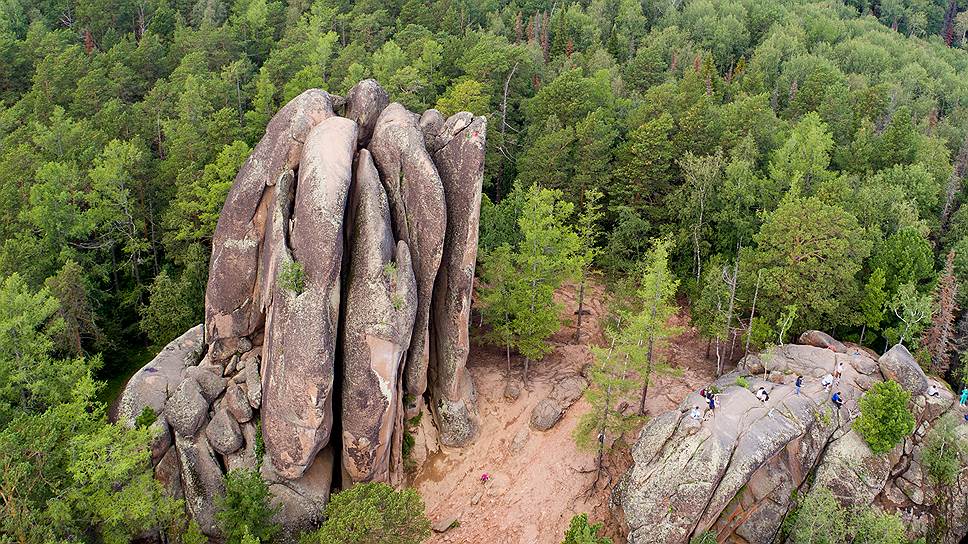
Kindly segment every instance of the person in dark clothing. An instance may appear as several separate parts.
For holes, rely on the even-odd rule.
[[[803,376],[799,375],[796,380],[795,383],[795,394],[798,395],[801,393],[801,389],[803,382]]]
[[[842,396],[840,391],[837,391],[832,397],[832,401],[836,406],[839,410],[842,406],[843,402]]]

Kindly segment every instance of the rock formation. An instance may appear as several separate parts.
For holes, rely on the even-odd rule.
[[[224,493],[226,470],[258,470],[268,486],[287,540],[318,524],[331,490],[366,481],[404,482],[404,420],[429,409],[435,423],[416,426],[421,455],[436,448],[436,442],[460,446],[474,439],[478,427],[473,384],[465,370],[483,174],[485,119],[465,112],[446,120],[434,109],[435,130],[429,139],[418,115],[393,102],[375,81],[366,79],[350,90],[345,100],[314,88],[296,97],[272,118],[262,139],[238,173],[216,226],[206,299],[205,323],[180,336],[131,379],[123,394],[118,418],[130,426],[147,406],[160,416],[153,426],[152,458],[157,476],[173,496],[184,497],[187,510],[206,534],[219,537],[215,519],[216,498]]]
[[[865,351],[846,346],[823,334],[805,334],[800,340],[812,345],[781,345],[766,357],[748,356],[737,370],[718,379],[714,385],[720,392],[714,414],[697,392],[689,395],[678,408],[654,418],[642,430],[632,451],[634,463],[613,491],[612,503],[627,526],[629,543],[683,543],[710,529],[720,542],[758,543],[773,542],[787,513],[793,508],[795,492],[807,493],[813,484],[827,486],[846,507],[873,505],[889,512],[897,512],[918,537],[933,529],[938,513],[925,498],[934,488],[920,468],[920,447],[928,428],[953,409],[953,394],[941,385],[941,397],[923,397],[924,385],[916,380],[906,386],[913,395],[912,408],[919,425],[914,434],[886,455],[874,455],[860,436],[850,428],[858,413],[857,400],[876,382],[899,376],[917,376],[921,369],[900,345],[877,360]],[[847,401],[838,411],[820,384],[820,377],[832,371],[838,360],[845,363],[844,375],[836,387]],[[964,499],[953,507],[961,514],[951,536],[944,542],[957,542],[967,531]],[[763,404],[752,393],[762,386],[769,390],[769,400]],[[802,393],[797,395],[792,384],[798,374],[806,377]],[[689,414],[694,406],[702,409],[703,419],[694,421]],[[736,385],[738,376],[744,376],[750,387]],[[968,475],[962,474],[958,487],[968,484]],[[850,353],[838,353],[837,346]]]

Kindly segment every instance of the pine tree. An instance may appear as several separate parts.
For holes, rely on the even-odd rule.
[[[922,345],[930,352],[933,370],[938,374],[944,376],[950,366],[951,341],[954,330],[954,323],[958,309],[956,300],[957,294],[957,280],[954,273],[954,251],[949,251],[944,272],[940,279],[936,288],[934,297],[936,304],[931,320],[931,324],[922,336]]]
[[[540,188],[534,184],[528,191],[519,222],[522,238],[514,259],[518,282],[514,299],[516,308],[512,325],[517,351],[525,357],[524,380],[527,384],[530,361],[541,359],[552,350],[546,340],[561,328],[560,306],[554,299],[554,293],[563,281],[574,274],[579,241],[578,237],[567,223],[573,211],[573,205],[563,200],[561,192]]]
[[[667,240],[656,240],[647,255],[643,265],[640,286],[635,295],[635,301],[642,307],[627,318],[628,325],[619,335],[617,349],[621,354],[629,358],[631,368],[637,371],[642,384],[642,391],[638,413],[644,415],[648,389],[654,373],[671,371],[663,353],[669,339],[678,334],[681,330],[668,324],[669,319],[676,313],[675,295],[678,287],[678,281],[672,274],[668,266],[668,253],[671,243]]]
[[[581,343],[581,331],[584,309],[584,298],[587,281],[593,263],[602,250],[598,246],[598,239],[600,235],[600,228],[599,223],[603,215],[600,202],[603,196],[601,192],[593,189],[585,192],[584,209],[578,219],[577,231],[580,247],[577,257],[577,265],[579,272],[579,284],[577,302],[577,314],[575,340]]]
[[[871,274],[864,288],[864,293],[860,304],[861,320],[862,329],[859,343],[863,344],[866,332],[869,330],[873,332],[878,332],[883,319],[885,307],[887,300],[887,294],[884,289],[886,281],[885,275],[883,269],[877,267]]]
[[[512,326],[514,311],[514,297],[517,290],[512,251],[511,246],[505,243],[492,250],[482,254],[480,259],[477,301],[481,308],[483,321],[491,327],[485,338],[489,343],[505,348],[507,361],[507,378],[510,382],[511,374],[511,352],[515,338]]]

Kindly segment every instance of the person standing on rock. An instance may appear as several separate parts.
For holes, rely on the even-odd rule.
[[[840,391],[837,391],[832,397],[832,402],[834,403],[838,410],[843,406],[843,401],[842,396]]]
[[[833,376],[834,378],[834,383],[839,384],[843,373],[844,368],[844,364],[842,361],[838,361],[836,364]]]
[[[707,395],[708,404],[709,408],[710,411],[714,412],[716,407],[716,401],[714,393],[708,392]]]
[[[795,382],[795,393],[796,395],[800,395],[802,386],[803,384],[803,377],[802,375],[798,375]]]
[[[960,400],[960,404],[961,406],[965,406],[968,402],[968,386],[965,386],[961,394]]]

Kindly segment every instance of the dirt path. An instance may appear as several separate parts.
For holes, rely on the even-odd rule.
[[[604,344],[601,325],[606,313],[601,286],[593,286],[588,294],[588,312],[583,321],[583,345],[574,344],[575,290],[565,287],[557,297],[567,308],[568,322],[553,339],[555,351],[532,368],[530,386],[513,402],[504,398],[506,360],[502,350],[474,344],[468,366],[477,388],[483,427],[476,442],[465,449],[446,449],[430,457],[416,476],[413,484],[426,502],[427,512],[433,522],[456,517],[460,525],[444,533],[434,535],[429,543],[559,544],[573,515],[587,511],[592,521],[606,523],[611,537],[620,537],[617,524],[606,509],[610,485],[591,490],[595,477],[595,454],[576,448],[572,435],[582,414],[590,409],[584,398],[575,403],[551,430],[543,432],[530,429],[531,410],[548,393],[558,377],[576,372],[593,359],[587,343]],[[673,365],[682,370],[681,375],[659,377],[651,388],[646,410],[653,416],[676,405],[694,386],[711,381],[714,365],[703,360],[706,345],[688,328],[670,348],[668,355]],[[618,446],[606,463],[613,479],[625,471],[631,461],[626,446]],[[492,479],[485,485],[479,480],[485,471]],[[674,318],[678,325],[689,320],[685,315]],[[515,371],[519,373],[520,361],[515,361]],[[625,438],[633,443],[634,434]]]

